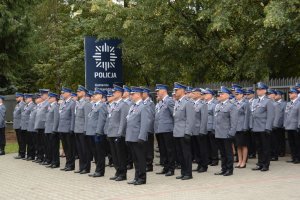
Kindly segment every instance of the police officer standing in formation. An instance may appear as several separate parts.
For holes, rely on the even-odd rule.
[[[214,166],[218,165],[219,158],[218,153],[218,149],[215,136],[215,132],[213,127],[214,121],[214,117],[215,107],[217,103],[217,101],[214,97],[215,93],[214,91],[208,88],[207,88],[203,91],[202,92],[204,96],[204,100],[208,107],[208,119],[207,123],[208,141],[208,150],[209,162],[210,166]]]
[[[274,156],[270,159],[273,161],[274,161],[278,160],[277,156],[283,157],[285,154],[286,149],[285,132],[284,125],[283,127],[284,121],[284,114],[287,103],[287,102],[283,100],[283,96],[284,94],[282,91],[278,90],[276,90],[277,95],[276,93],[275,99],[277,108],[276,112],[279,113],[277,118],[274,120],[274,124],[277,126],[276,129],[276,137],[274,137],[273,147],[274,146],[275,146],[275,150],[273,150],[274,154]]]
[[[30,160],[34,160],[35,156],[35,150],[32,135],[31,133],[27,131],[31,113],[32,112],[35,105],[33,101],[33,94],[24,94],[24,97],[26,105],[24,107],[23,111],[21,115],[21,133],[24,137],[26,142],[25,141],[26,148],[25,146],[27,158],[26,157],[23,159]]]
[[[48,164],[47,168],[57,168],[60,166],[59,151],[59,136],[58,132],[59,114],[59,106],[57,102],[58,96],[59,95],[54,93],[50,92],[49,93],[49,100],[48,111],[46,115],[45,129],[45,133],[48,138],[47,141],[48,139],[49,144],[46,145],[48,154],[48,160],[49,166]]]
[[[6,112],[6,108],[4,104],[3,105],[4,98],[5,97],[0,95],[0,156],[3,155],[5,155],[5,147],[6,143],[5,130],[5,122]]]
[[[74,148],[75,142],[74,135],[73,131],[74,131],[75,108],[76,104],[74,100],[72,100],[71,94],[72,90],[68,88],[64,87],[62,89],[63,102],[60,104],[59,111],[59,121],[58,130],[62,144],[64,152],[66,156],[66,162],[65,167],[60,170],[65,171],[71,171],[75,169],[75,155]]]
[[[163,167],[162,171],[156,174],[165,174],[165,176],[170,176],[174,175],[175,165],[175,160],[176,156],[175,145],[173,136],[174,122],[173,116],[174,110],[174,100],[168,96],[168,86],[161,84],[157,84],[156,89],[157,95],[160,100],[156,109],[155,118],[156,125],[155,126],[155,132],[159,139],[159,144],[160,142],[159,148],[160,156],[163,157],[162,161]]]
[[[288,163],[292,163],[296,164],[300,163],[300,103],[298,95],[299,95],[299,91],[295,88],[291,88],[289,92],[289,96],[290,100],[287,104],[285,110],[284,125],[285,129],[287,132],[288,136],[288,140],[291,152],[291,160],[287,161]]]
[[[208,149],[208,137],[207,133],[208,113],[208,108],[207,104],[203,101],[202,102],[203,91],[199,88],[193,88],[191,97],[194,102],[193,103],[195,117],[194,126],[192,132],[193,136],[195,136],[196,142],[196,148],[195,150],[199,156],[197,163],[198,165],[196,171],[199,173],[206,172],[208,167],[209,160]]]
[[[49,90],[47,89],[40,89],[39,91],[42,102],[38,104],[37,105],[36,117],[35,122],[34,129],[38,130],[37,131],[37,144],[38,150],[37,148],[38,154],[38,163],[42,164],[43,165],[49,165],[49,151],[48,153],[49,147],[48,149],[49,141],[48,142],[49,137],[45,134],[45,127],[46,115],[48,111],[49,102],[48,101],[48,94]]]
[[[129,107],[134,103],[132,102],[130,97],[131,89],[131,88],[125,85],[123,85],[124,92],[123,93],[122,98],[125,103],[127,103]],[[133,169],[133,164],[132,151],[131,153],[129,148],[126,150],[128,151],[127,154],[128,158],[127,159],[127,168],[128,170]]]
[[[176,102],[175,103],[173,117],[174,115],[174,125],[173,136],[175,139],[176,150],[177,154],[181,167],[181,175],[176,177],[176,179],[187,180],[192,178],[192,165],[191,142],[191,138],[193,131],[195,116],[193,102],[187,99],[185,95],[186,86],[176,82],[174,85]]]
[[[214,174],[217,175],[229,176],[233,174],[233,161],[234,163],[233,154],[233,150],[232,146],[234,137],[236,133],[237,123],[237,108],[229,99],[231,92],[227,87],[221,86],[219,93],[219,102],[215,108],[215,119],[214,124],[215,136],[217,140],[218,147],[220,151],[221,157],[221,171]]]
[[[107,108],[106,103],[102,102],[102,99],[105,98],[106,93],[103,90],[97,89],[94,92],[93,98],[94,100],[91,111],[88,115],[87,120],[87,125],[86,134],[91,137],[94,138],[94,143],[90,143],[95,146],[93,147],[94,151],[94,156],[96,164],[96,168],[94,174],[91,174],[88,176],[93,177],[100,177],[104,176],[105,172],[105,157],[106,153],[105,148],[105,143],[106,137],[104,133],[104,128],[107,116]],[[81,174],[87,173],[83,171],[82,170]]]
[[[23,99],[24,97],[25,96],[21,93],[16,93],[15,95],[17,103],[14,110],[13,115],[13,127],[15,130],[17,138],[18,145],[19,147],[18,152],[18,156],[15,157],[15,159],[21,159],[25,158],[26,150],[26,135],[22,134],[21,127],[21,115],[24,109],[25,104],[26,104]]]
[[[243,89],[237,88],[235,90],[235,98],[236,100],[234,104],[236,105],[238,116],[237,120],[237,125],[235,139],[237,148],[238,156],[238,164],[234,167],[237,168],[246,168],[246,164],[248,155],[248,143],[250,139],[250,136],[248,131],[249,129],[250,111],[250,107],[249,103],[244,97],[245,92]]]
[[[84,87],[80,85],[79,84],[77,91],[77,96],[79,100],[76,102],[75,113],[74,131],[75,135],[76,145],[78,153],[79,161],[79,169],[74,173],[79,173],[83,174],[91,172],[90,171],[91,166],[90,157],[89,153],[87,143],[88,138],[86,134],[87,128],[87,124],[88,116],[92,109],[92,105],[87,97],[88,90]]]
[[[251,159],[256,158],[256,143],[255,139],[254,134],[250,127],[250,121],[249,123],[249,128],[248,133],[250,136],[250,138],[248,144],[248,158]],[[252,113],[251,110],[251,106],[253,101],[255,97],[255,93],[253,89],[252,88],[248,88],[245,93],[246,97],[246,99],[249,103],[250,109],[250,120],[251,118]]]
[[[258,161],[257,166],[252,170],[259,170],[263,172],[269,170],[271,151],[271,133],[273,126],[275,112],[274,111],[274,106],[271,100],[266,96],[268,88],[268,86],[261,82],[257,83],[257,88],[256,92],[258,97],[252,103],[251,109],[252,113],[250,121],[250,127],[255,134],[257,151],[258,151]]]
[[[147,144],[148,136],[151,124],[151,111],[148,107],[143,101],[142,97],[143,89],[139,87],[132,87],[131,90],[133,104],[130,108],[127,116],[126,117],[127,121],[126,132],[126,141],[129,147],[132,154],[135,170],[135,176],[133,181],[127,183],[130,184],[139,185],[146,184],[146,171],[147,163],[146,165],[147,148]]]
[[[127,146],[125,142],[126,126],[126,117],[128,113],[129,109],[129,105],[121,99],[124,91],[124,89],[118,85],[114,85],[113,92],[114,104],[113,102],[111,113],[109,116],[109,123],[107,127],[108,137],[112,156],[113,164],[115,168],[116,172],[114,176],[109,179],[111,180],[120,181],[127,180],[127,167],[128,151]]]

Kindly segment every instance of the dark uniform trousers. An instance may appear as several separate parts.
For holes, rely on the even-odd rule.
[[[233,152],[232,146],[233,142],[233,139],[227,138],[226,139],[222,138],[217,138],[216,140],[218,147],[220,151],[221,157],[221,166],[222,172],[228,172],[226,171],[233,172],[234,157]]]
[[[192,156],[192,160],[197,162],[198,163],[200,159],[199,151],[199,147],[197,141],[197,136],[195,136],[193,135],[191,139],[191,148]]]
[[[279,131],[279,137],[278,135],[279,143],[278,141],[279,148],[278,146],[279,151],[279,155],[281,156],[285,156],[286,150],[286,142],[285,129],[283,128],[279,128],[278,133]]]
[[[184,137],[175,137],[175,141],[177,156],[179,160],[181,167],[181,175],[184,176],[192,176],[192,162],[191,143],[191,138],[188,139]]]
[[[45,133],[43,138],[44,140],[44,149],[45,157],[45,161],[49,163],[52,163],[52,155],[51,146],[50,137],[50,133]]]
[[[74,169],[75,167],[75,154],[74,149],[75,141],[75,137],[73,133],[60,133],[60,138],[62,143],[63,149],[65,153],[66,159],[66,163],[65,168],[69,168]]]
[[[44,136],[44,129],[38,129],[37,132],[36,143],[37,141],[37,156],[38,160],[44,161],[45,157],[44,158],[45,153]]]
[[[96,167],[95,172],[104,175],[105,173],[105,162],[106,150],[106,146],[105,141],[106,143],[106,136],[104,135],[99,135],[95,136],[95,151],[96,149],[95,155]]]
[[[248,150],[248,155],[255,156],[256,156],[256,143],[255,134],[251,131],[249,131],[250,139],[249,137]]]
[[[197,148],[196,151],[198,155],[199,155],[198,160],[196,160],[198,164],[198,168],[203,167],[201,168],[207,169],[208,167],[209,160],[208,149],[208,135],[205,135],[201,134],[197,136],[196,137]]]
[[[28,159],[29,157],[33,159],[35,158],[35,148],[33,136],[34,133],[25,131],[26,133],[26,145],[27,155]]]
[[[17,140],[19,148],[18,152],[21,157],[25,157],[26,151],[26,136],[24,133],[23,135],[21,129],[15,129],[16,134],[17,138]]]
[[[116,172],[115,176],[122,177],[127,177],[127,159],[128,157],[127,152],[127,148],[128,148],[125,142],[125,138],[123,137],[119,138],[117,142],[116,139],[116,137],[110,137],[109,139],[109,143],[112,157],[113,163],[116,170]]]
[[[49,136],[50,146],[51,150],[50,148],[51,165],[55,165],[60,166],[60,155],[59,150],[60,144],[59,135],[56,131],[55,133],[50,133]]]
[[[163,165],[164,166],[163,171],[167,172],[169,171],[174,172],[175,168],[176,151],[175,147],[175,143],[172,132],[167,132],[165,133],[159,133],[159,140],[161,144],[159,149],[160,153],[161,156],[165,157]]]
[[[87,142],[88,136],[87,136],[83,133],[75,133],[75,137],[77,150],[79,159],[79,170],[81,171],[85,170],[89,172],[90,172],[91,165],[90,161],[90,157],[88,153],[88,147]]]
[[[132,153],[133,162],[135,167],[135,176],[134,180],[139,181],[145,181],[146,183],[146,156],[147,146],[146,142],[138,143],[140,142],[127,142],[128,145]]]
[[[208,134],[208,146],[209,162],[212,163],[218,163],[219,159],[218,150],[218,146],[216,141],[215,134],[213,132],[209,131]]]
[[[271,149],[271,134],[269,134],[265,132],[255,132],[256,144],[256,146],[258,154],[258,161],[257,165],[260,167],[270,168],[269,167],[270,163]]]
[[[291,152],[292,160],[295,161],[300,161],[300,133],[296,133],[298,132],[295,130],[289,130],[287,131],[288,135],[288,140]]]
[[[280,129],[275,129],[272,131],[271,138],[271,157],[276,158],[278,158],[279,154],[279,143]]]
[[[162,145],[162,140],[159,138],[161,138],[161,134],[155,134],[156,139],[157,141],[158,149],[160,153],[159,157],[160,159],[159,164],[162,165],[163,165],[164,162],[165,164],[166,157],[165,153],[166,153],[165,151],[161,151],[161,148],[163,148]]]
[[[87,153],[86,157],[87,155],[87,162],[89,162],[93,161],[93,157],[94,158],[96,163],[96,151],[95,136],[86,136],[86,141],[85,139],[86,143],[87,150],[86,154]],[[89,164],[90,166],[90,163]]]
[[[0,150],[4,151],[6,144],[5,129],[6,128],[0,128]]]
[[[148,135],[148,141],[146,141],[146,160],[147,166],[148,168],[152,168],[153,167],[154,151],[154,134],[150,133]]]

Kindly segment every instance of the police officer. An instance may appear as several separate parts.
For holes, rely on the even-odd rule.
[[[237,88],[235,90],[235,98],[236,100],[234,104],[235,104],[237,109],[238,115],[236,132],[235,139],[237,148],[238,158],[238,164],[234,167],[237,168],[246,168],[246,164],[248,155],[248,143],[250,139],[250,136],[248,131],[249,129],[249,123],[251,110],[250,112],[250,106],[248,102],[244,97],[245,92],[243,89]]]
[[[13,115],[13,127],[15,130],[17,138],[18,145],[19,147],[18,152],[18,156],[14,157],[16,159],[21,159],[25,158],[26,150],[26,139],[24,135],[22,135],[21,130],[21,113],[23,112],[25,104],[26,104],[23,100],[24,96],[22,93],[18,93],[18,91],[15,95],[17,103],[14,110]]]
[[[29,119],[30,119],[30,115],[35,105],[33,101],[33,94],[24,94],[25,101],[26,105],[24,107],[23,111],[21,115],[21,129],[22,133],[21,133],[26,139],[26,144],[27,158],[25,158],[23,159],[29,160],[33,160],[35,156],[35,150],[33,142],[32,134],[29,134],[31,133],[27,131],[28,127]]]
[[[105,170],[105,148],[104,141],[105,143],[104,126],[106,121],[107,113],[107,108],[106,104],[102,102],[102,98],[103,99],[105,94],[103,90],[97,89],[94,92],[93,98],[94,100],[91,111],[88,115],[86,125],[86,135],[91,137],[90,140],[94,139],[94,143],[90,144],[95,145],[94,150],[95,148],[95,154],[96,168],[94,173],[93,174],[89,174],[90,177],[100,177],[104,176]]]
[[[202,100],[202,89],[198,88],[194,88],[192,91],[192,95],[191,96],[193,100],[195,116],[194,126],[192,132],[193,136],[195,136],[196,144],[195,152],[196,151],[197,151],[199,156],[197,163],[198,165],[196,170],[198,173],[202,173],[207,171],[209,161],[208,148],[208,137],[207,133],[208,111],[208,107],[206,103]]]
[[[256,158],[256,143],[253,131],[252,130],[251,124],[249,121],[249,129],[248,133],[250,136],[249,142],[248,145],[248,158],[251,159]],[[255,97],[255,93],[253,89],[252,88],[248,88],[245,93],[246,99],[249,103],[250,108]],[[252,112],[250,112],[250,120],[251,118]]]
[[[193,130],[194,125],[195,117],[193,102],[188,100],[185,95],[186,86],[175,81],[174,85],[176,102],[175,103],[173,117],[174,115],[174,125],[173,136],[175,139],[176,150],[177,154],[181,167],[181,175],[176,177],[176,179],[187,180],[192,178],[192,165],[191,142],[191,138]]]
[[[163,163],[163,168],[161,172],[155,174],[165,174],[165,176],[170,176],[174,175],[175,165],[175,160],[176,156],[175,145],[173,136],[174,122],[173,116],[174,108],[174,102],[173,98],[168,96],[168,91],[167,93],[168,87],[163,84],[157,84],[156,89],[157,95],[160,100],[157,107],[155,115],[156,127],[155,132],[159,138],[160,143],[159,148],[160,155],[164,158]]]
[[[147,144],[148,136],[151,124],[151,115],[152,115],[151,111],[146,104],[144,104],[142,97],[142,93],[144,92],[143,88],[137,87],[131,87],[132,99],[134,103],[131,107],[126,118],[127,119],[126,134],[126,141],[132,153],[135,170],[135,176],[133,181],[128,182],[128,184],[141,185],[146,183],[146,164]]]
[[[233,174],[233,145],[232,147],[234,137],[236,133],[237,123],[238,119],[237,118],[237,108],[229,99],[231,92],[227,87],[221,86],[219,93],[219,98],[218,98],[220,102],[216,105],[214,114],[215,112],[214,125],[215,135],[220,152],[221,156],[221,171],[214,174],[216,175],[229,176]]]
[[[74,170],[75,166],[75,156],[74,147],[75,143],[73,131],[74,131],[75,108],[76,104],[72,99],[71,94],[71,89],[64,87],[63,87],[61,92],[63,97],[63,101],[60,105],[59,110],[59,121],[58,130],[62,144],[64,152],[66,156],[66,162],[65,167],[60,170],[64,171],[70,171]]]
[[[109,143],[111,148],[111,152],[114,166],[116,171],[114,176],[109,179],[111,180],[122,181],[127,179],[127,160],[128,156],[126,142],[125,144],[126,124],[126,117],[128,113],[129,109],[129,105],[122,100],[122,97],[124,90],[123,88],[117,85],[113,85],[113,93],[114,103],[112,107],[111,113],[109,116],[109,123],[107,129]]]
[[[74,129],[76,144],[77,149],[79,158],[79,168],[75,173],[85,174],[90,172],[91,165],[90,164],[90,160],[88,156],[88,146],[86,145],[87,139],[86,133],[87,127],[87,122],[88,116],[92,109],[92,105],[86,97],[88,92],[88,90],[84,87],[80,85],[79,85],[77,90],[77,94],[78,100],[76,103],[75,112],[75,120]]]
[[[284,120],[284,114],[287,102],[283,100],[283,96],[284,94],[282,91],[278,90],[276,90],[277,95],[275,96],[275,100],[277,104],[276,107],[278,107],[276,110],[279,114],[275,116],[279,116],[274,120],[274,126],[276,127],[277,131],[277,145],[278,143],[277,154],[278,156],[283,157],[285,154],[286,149],[285,145],[286,145],[285,135],[285,131],[283,126]]]
[[[37,111],[37,104],[41,103],[42,101],[41,97],[40,99],[40,94],[37,94],[37,93],[33,95],[34,102],[34,106],[30,114],[27,130],[28,134],[29,134],[33,135],[30,137],[32,137],[34,152],[33,161],[31,162],[38,162],[37,153],[38,146],[37,145],[37,131],[38,130],[34,129],[36,113]]]
[[[207,123],[208,139],[208,148],[209,160],[210,166],[214,166],[218,165],[219,158],[218,153],[218,149],[215,136],[213,127],[214,121],[214,115],[215,107],[217,103],[217,100],[214,98],[215,92],[209,88],[204,89],[202,92],[204,96],[204,100],[208,107],[208,119]]]
[[[146,108],[149,109],[149,114],[150,112],[149,118],[149,122],[148,139],[146,143],[147,148],[146,153],[147,172],[149,172],[153,171],[153,167],[154,151],[154,127],[155,109],[155,105],[151,99],[150,96],[150,89],[145,87],[140,87],[143,89],[142,98]]]
[[[50,164],[47,168],[57,168],[60,166],[59,151],[59,136],[58,132],[59,114],[59,106],[57,102],[58,96],[59,95],[54,93],[50,92],[49,93],[49,98],[48,103],[49,101],[48,111],[46,115],[45,129],[45,133],[48,138],[47,140],[49,141],[49,145],[47,145],[48,149],[47,151],[49,155],[48,159]]]
[[[107,155],[109,163],[108,164],[109,167],[113,167],[113,160],[111,150],[109,143],[109,140],[107,136],[109,135],[108,130],[109,120],[112,113],[112,111],[114,104],[114,100],[112,90],[107,90],[107,94],[106,95],[107,99],[106,103],[107,109],[107,114],[105,123],[104,128],[104,134],[106,135],[107,149]]]
[[[276,90],[272,89],[268,89],[268,97],[273,103],[275,110],[275,114],[274,119],[271,136],[271,161],[278,161],[279,152],[278,135],[279,135],[278,131],[280,124],[279,124],[280,119],[283,119],[283,112],[281,112],[281,108],[277,102],[276,100],[277,92]]]
[[[5,100],[4,96],[1,96],[0,94],[0,155],[5,155],[5,147],[6,143],[5,130],[5,124],[6,108],[4,104],[3,105],[4,98]]]
[[[255,135],[256,141],[256,145],[258,153],[258,161],[257,166],[252,170],[268,171],[269,169],[271,151],[270,153],[271,137],[271,133],[273,126],[275,112],[274,111],[274,106],[271,100],[266,96],[267,92],[268,86],[261,82],[257,83],[257,88],[256,92],[258,97],[252,103],[251,109],[252,113],[250,123],[253,131]]]
[[[48,111],[49,102],[48,101],[48,94],[49,90],[47,89],[40,89],[39,91],[42,102],[37,105],[37,109],[34,128],[35,129],[37,130],[38,148],[38,163],[42,164],[43,165],[48,165],[50,164],[49,159],[49,151],[48,153],[49,147],[49,143],[48,138],[45,134],[45,127],[46,115]]]
[[[131,88],[125,85],[123,85],[124,92],[123,93],[122,98],[124,102],[128,104],[129,108],[133,103],[130,98]],[[133,164],[132,153],[131,153],[129,148],[127,148],[127,156],[128,154],[127,163],[127,168],[128,170],[133,169]]]
[[[290,101],[287,103],[285,111],[284,124],[285,130],[287,131],[289,144],[291,151],[291,159],[292,160],[286,161],[290,163],[299,164],[300,162],[300,103],[298,95],[299,95],[299,91],[294,87],[289,90],[289,95]]]

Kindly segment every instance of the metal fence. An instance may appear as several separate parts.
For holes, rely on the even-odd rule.
[[[294,86],[295,86],[296,83],[300,83],[300,77],[294,77],[290,78],[284,78],[272,79],[264,81],[261,82],[263,82],[269,86],[269,88],[276,89],[283,91],[285,94],[285,100],[287,100],[288,94],[289,89]],[[244,80],[246,81],[234,82],[223,82],[207,83],[199,84],[199,87],[204,88],[210,88],[214,90],[218,90],[220,87],[221,86],[231,87],[232,83],[238,84],[245,88],[249,88],[252,87],[255,91],[256,85],[256,83],[251,82],[253,81]]]

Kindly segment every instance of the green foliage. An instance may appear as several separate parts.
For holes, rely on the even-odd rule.
[[[22,88],[24,84],[33,84],[37,87],[47,87],[57,92],[62,85],[74,88],[79,84],[84,84],[84,66],[83,37],[88,34],[102,38],[118,38],[122,39],[124,74],[124,81],[130,85],[153,85],[157,83],[166,83],[171,85],[173,81],[181,81],[193,85],[203,82],[250,80],[254,82],[263,79],[294,76],[300,76],[300,50],[299,46],[300,36],[299,0],[263,0],[259,1],[247,0],[204,0],[170,1],[152,0],[126,1],[125,7],[115,5],[109,0],[42,0],[33,2],[22,0],[9,9],[1,2],[0,7],[1,13],[0,20],[1,42],[11,46],[9,52],[0,50],[0,59],[6,67],[0,70],[12,83],[19,83],[17,87]],[[7,16],[16,16],[20,22],[11,21]],[[33,77],[33,82],[29,82],[24,77]],[[22,70],[25,62],[28,70]],[[17,77],[23,77],[23,81],[19,82]],[[20,13],[25,11],[26,7],[25,16]],[[8,39],[3,35],[9,35]]]

